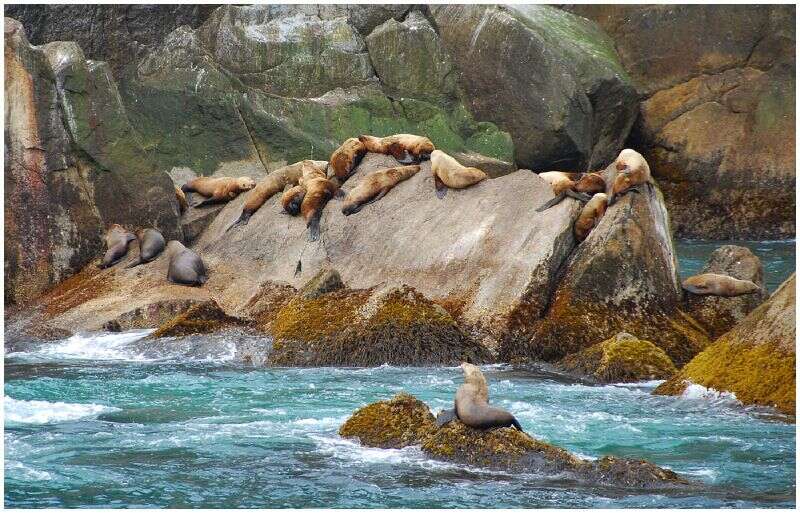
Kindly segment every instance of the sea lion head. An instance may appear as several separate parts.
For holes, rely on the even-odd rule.
[[[613,204],[615,197],[631,188],[649,179],[650,175],[649,165],[641,154],[631,149],[623,149],[613,164],[617,172],[612,186],[611,195],[609,199],[609,204]]]
[[[167,243],[165,250],[166,255],[171,258],[187,248],[180,242],[176,240],[172,240]]]
[[[591,194],[603,192],[605,191],[606,187],[605,181],[601,175],[597,173],[586,173],[576,183],[574,187],[575,192]]]
[[[254,180],[247,176],[237,177],[237,183],[238,187],[241,191],[245,191],[250,190],[254,188],[256,184]]]

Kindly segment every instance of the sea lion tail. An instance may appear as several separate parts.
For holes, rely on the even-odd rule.
[[[437,427],[441,427],[454,420],[458,419],[455,409],[451,409],[447,410],[443,410],[437,415],[436,419],[436,423]]]
[[[200,275],[199,277],[198,275],[197,281],[199,285],[202,285],[206,283],[208,279],[208,277],[204,275]]]
[[[321,212],[317,212],[309,221],[307,227],[309,231],[308,236],[308,241],[313,242],[318,241],[320,236],[320,222]]]
[[[242,225],[247,225],[252,214],[244,212],[243,211],[239,218],[226,229],[226,233],[235,227]]]
[[[142,259],[140,258],[138,258],[125,267],[125,269],[129,269],[135,267],[144,263]]]
[[[512,416],[512,426],[514,427],[521,432],[525,433],[524,432],[524,431],[516,418]]]
[[[566,196],[566,192],[562,192],[547,202],[536,209],[537,212],[542,212],[561,202]]]

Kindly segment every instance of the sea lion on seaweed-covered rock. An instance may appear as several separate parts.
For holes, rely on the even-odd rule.
[[[437,196],[441,199],[446,193],[446,188],[463,189],[471,186],[489,177],[481,170],[476,168],[463,166],[454,158],[440,150],[434,150],[431,155],[431,167],[434,178]]]
[[[284,211],[290,215],[295,216],[299,214],[301,209],[301,205],[306,194],[306,187],[302,185],[297,185],[283,192],[281,199],[281,203]]]
[[[166,254],[169,259],[169,264],[167,278],[170,282],[178,284],[194,286],[199,286],[203,284],[207,281],[207,270],[200,256],[196,253],[186,247],[178,241],[172,240],[166,245]]]
[[[488,401],[488,386],[485,378],[477,366],[467,363],[462,363],[460,367],[464,373],[464,383],[458,389],[455,396],[455,416],[465,425],[478,429],[486,430],[499,427],[514,427],[520,431],[524,431],[515,417],[507,411],[500,408],[489,406]],[[453,419],[453,415],[450,411],[441,412],[436,424],[440,426]]]
[[[297,185],[304,174],[304,169],[306,174],[310,173],[309,166],[315,168],[324,175],[327,162],[323,161],[305,160],[279,168],[268,175],[257,184],[246,196],[241,215],[226,231],[238,226],[247,224],[252,216],[266,201],[279,192],[284,190],[287,185]]]
[[[729,297],[755,293],[761,290],[759,286],[750,280],[742,280],[726,275],[711,273],[696,275],[688,278],[682,282],[682,288],[693,294],[700,295],[711,295]]]
[[[367,151],[366,146],[357,138],[349,138],[331,155],[330,164],[335,178],[340,186],[351,176],[355,168],[360,162]]]
[[[102,269],[110,267],[119,262],[127,253],[129,243],[137,238],[136,236],[118,224],[111,224],[108,229],[105,236],[105,240],[107,248],[101,263],[99,266]]]
[[[308,236],[308,240],[312,242],[319,240],[319,225],[322,212],[328,201],[338,193],[339,189],[336,184],[326,178],[313,178],[304,181],[303,186],[306,190],[301,204],[300,211],[303,217],[306,221],[309,232]]]
[[[184,193],[189,192],[194,192],[208,198],[193,206],[199,207],[211,204],[229,201],[237,197],[240,193],[248,191],[254,188],[256,184],[252,178],[245,176],[236,178],[232,177],[206,177],[202,176],[191,180],[182,186],[181,189]]]
[[[599,223],[605,212],[607,207],[607,195],[604,193],[596,193],[583,207],[573,227],[573,231],[576,238],[579,242],[585,240],[593,228]]]
[[[368,135],[361,135],[357,138],[365,147],[368,152],[392,155],[399,163],[408,164],[428,159],[431,155],[435,148],[432,142],[426,137],[409,134],[397,134],[381,138]]]
[[[136,234],[139,245],[139,257],[125,268],[131,268],[154,260],[165,248],[166,242],[162,234],[157,230],[150,228],[138,230]]]
[[[391,189],[400,182],[405,180],[417,173],[420,169],[420,165],[409,165],[380,170],[374,172],[369,174],[360,180],[356,186],[347,193],[342,210],[342,213],[347,216],[358,212],[366,205],[376,201],[383,197]]]
[[[654,184],[648,163],[641,154],[631,149],[623,149],[615,161],[613,166],[608,167],[613,178],[606,181],[610,189],[608,196],[608,204],[612,205],[615,201],[617,197],[631,190],[638,191],[638,187],[645,184]]]

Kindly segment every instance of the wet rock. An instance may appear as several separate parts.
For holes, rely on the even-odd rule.
[[[640,119],[631,137],[638,142],[664,192],[677,236],[713,238],[785,238],[795,234],[795,35],[794,26],[795,8],[791,6],[706,5],[586,6],[569,6],[570,10],[597,21],[613,39],[621,62],[643,94]]]
[[[213,299],[189,307],[186,311],[163,323],[149,336],[153,338],[180,337],[191,335],[213,333],[230,328],[242,328],[246,325],[240,320],[227,315]]]
[[[400,448],[418,444],[424,452],[435,459],[499,470],[535,473],[541,475],[567,475],[599,485],[638,488],[661,488],[690,486],[688,482],[673,472],[645,461],[624,459],[607,456],[593,461],[583,460],[561,448],[541,441],[513,428],[504,428],[482,431],[468,427],[456,420],[438,429],[427,406],[409,394],[401,393],[390,400],[374,403],[357,410],[340,429],[340,436],[358,438],[362,445],[384,448]]]
[[[648,340],[665,351],[677,366],[682,366],[709,344],[709,340],[702,328],[682,310],[682,292],[678,280],[675,252],[670,233],[668,215],[660,193],[656,187],[646,187],[643,193],[628,193],[608,209],[599,224],[573,252],[561,270],[558,284],[540,320],[522,305],[513,316],[518,324],[502,342],[501,357],[507,360],[520,355],[553,362],[625,330],[640,339]]]
[[[460,71],[460,81],[470,101],[470,109],[478,119],[492,121],[511,134],[516,148],[515,159],[519,166],[534,169],[569,169],[584,170],[606,164],[617,156],[635,118],[638,101],[636,92],[617,58],[612,41],[592,22],[548,6],[521,6],[449,5],[431,6],[430,11],[445,47]]]
[[[567,372],[589,377],[603,383],[635,382],[660,379],[667,379],[673,376],[677,371],[672,361],[662,349],[645,340],[640,340],[630,334],[622,332],[612,338],[594,345],[577,353],[569,355],[557,363],[557,367]]]
[[[763,267],[759,258],[746,247],[731,245],[723,245],[718,248],[710,255],[709,260],[701,272],[727,275],[738,279],[751,281],[761,288],[760,292],[733,297],[707,296],[696,295],[686,292],[684,300],[686,311],[702,325],[708,333],[711,339],[715,339],[732,328],[737,323],[764,301],[768,296],[764,283],[763,272]]]
[[[657,388],[653,393],[667,395],[679,395],[692,383],[722,391],[733,392],[741,403],[772,406],[789,415],[794,415],[796,400],[795,365],[796,355],[796,275],[792,274],[767,301],[751,312],[732,329],[695,357],[674,377]]]

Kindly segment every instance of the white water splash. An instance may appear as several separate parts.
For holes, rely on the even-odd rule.
[[[29,401],[19,400],[4,395],[4,413],[6,423],[27,424],[46,424],[76,420],[95,417],[103,413],[120,410],[116,408],[92,403],[86,404],[41,401],[35,400]]]
[[[734,393],[728,392],[722,392],[712,388],[708,388],[697,384],[689,384],[681,396],[684,399],[709,401],[718,404],[740,404]]]
[[[155,330],[147,330],[136,330],[120,333],[77,334],[65,340],[41,345],[35,351],[27,352],[14,352],[7,355],[9,357],[36,358],[68,360],[146,360],[130,350],[130,344],[147,336]]]

